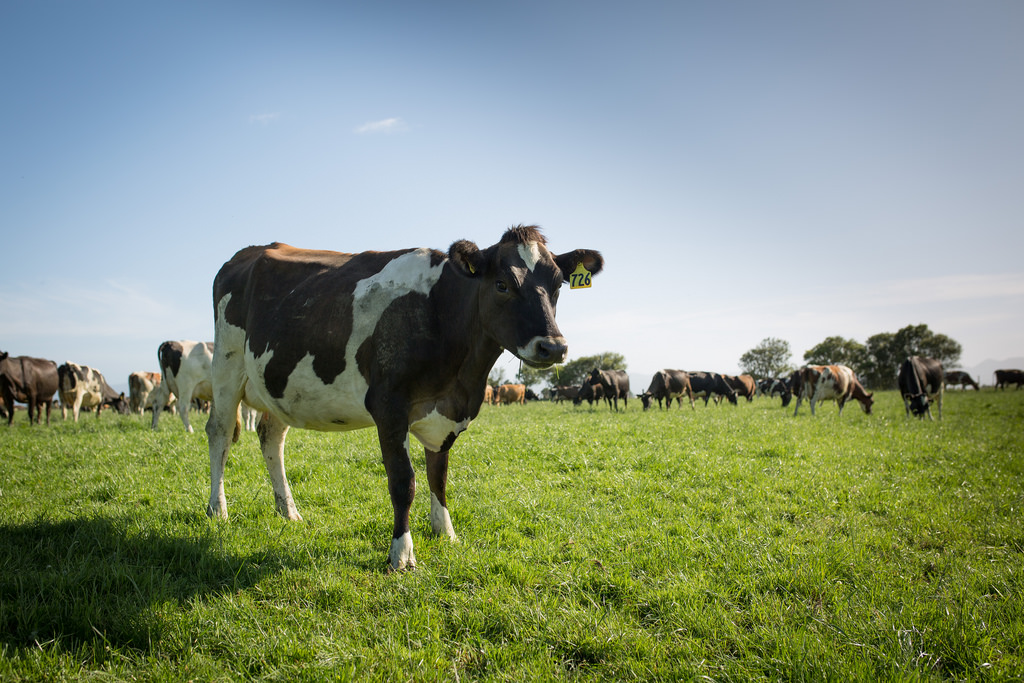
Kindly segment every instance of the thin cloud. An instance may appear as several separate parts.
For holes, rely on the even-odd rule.
[[[277,112],[250,115],[249,119],[250,123],[254,123],[262,125],[268,125],[281,117],[281,114]]]
[[[390,118],[369,122],[355,128],[354,132],[358,134],[391,133],[407,131],[409,128],[405,121],[397,116]]]

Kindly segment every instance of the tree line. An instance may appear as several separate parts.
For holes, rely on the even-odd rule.
[[[839,336],[830,336],[804,353],[803,358],[804,364],[840,364],[848,366],[873,389],[895,389],[898,367],[908,356],[919,355],[937,359],[948,369],[958,366],[963,347],[947,335],[934,332],[925,324],[907,326],[894,333],[884,332],[873,335],[863,343]],[[790,363],[791,351],[787,341],[770,336],[742,355],[739,362],[742,371],[758,378],[789,375],[796,368]]]

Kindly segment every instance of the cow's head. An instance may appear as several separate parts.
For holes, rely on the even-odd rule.
[[[513,353],[529,366],[543,368],[566,360],[568,346],[555,321],[555,311],[560,287],[580,263],[594,276],[602,270],[604,260],[598,251],[577,249],[557,256],[548,251],[545,240],[536,226],[519,226],[507,230],[497,245],[481,250],[472,242],[460,239],[449,248],[449,260],[461,274],[479,281],[479,312],[484,330],[497,344]]]
[[[641,400],[643,410],[648,410],[651,406],[653,396],[651,392],[647,391],[637,397]]]
[[[922,416],[928,411],[929,405],[929,399],[927,394],[916,394],[918,395],[904,394],[904,400],[908,402],[911,412],[918,417]]]

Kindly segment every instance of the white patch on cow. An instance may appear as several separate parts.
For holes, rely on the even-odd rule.
[[[389,555],[389,562],[392,570],[399,571],[408,568],[415,568],[416,563],[411,533],[407,531],[400,538],[392,539]]]
[[[433,492],[431,494],[431,508],[430,517],[432,529],[435,534],[447,536],[452,541],[458,541],[457,537],[454,531],[449,512],[440,502]]]
[[[435,452],[439,451],[442,445],[451,434],[459,435],[468,427],[471,421],[469,418],[457,422],[441,414],[436,408],[423,418],[410,425],[410,432],[428,449]]]
[[[539,244],[535,241],[524,244],[519,244],[517,248],[519,254],[529,271],[532,273],[542,258],[542,252]]]

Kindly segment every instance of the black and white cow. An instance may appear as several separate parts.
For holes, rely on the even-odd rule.
[[[243,249],[222,267],[214,282],[215,342],[213,365],[214,406],[207,426],[211,467],[211,494],[207,514],[226,518],[224,469],[230,446],[238,434],[238,405],[242,399],[264,413],[258,432],[278,511],[289,519],[301,520],[287,480],[282,453],[289,426],[328,431],[341,431],[376,426],[395,518],[388,560],[393,570],[416,566],[408,519],[416,488],[408,444],[410,433],[425,446],[427,475],[431,496],[430,522],[434,532],[455,539],[445,495],[450,447],[480,411],[489,370],[505,348],[531,367],[547,367],[565,360],[568,346],[554,319],[560,285],[580,266],[597,275],[604,263],[599,252],[581,249],[554,256],[536,226],[510,228],[497,244],[482,250],[469,240],[456,241],[447,254],[426,248],[352,254],[298,249],[281,243]]]
[[[644,410],[646,410],[651,406],[652,400],[656,400],[661,408],[663,398],[666,402],[666,409],[675,398],[680,408],[683,395],[687,397],[693,410],[694,402],[688,373],[682,370],[664,369],[655,373],[647,391],[639,396]]]
[[[165,390],[157,392],[153,406],[152,429],[157,429],[160,416],[171,395],[177,397],[176,409],[185,429],[189,434],[194,432],[189,420],[189,413],[193,398],[208,402],[213,399],[211,372],[214,346],[213,342],[200,342],[188,340],[165,341],[158,348],[158,359],[163,375],[161,386]]]
[[[911,356],[904,361],[900,368],[898,376],[898,385],[905,404],[906,415],[909,419],[910,413],[922,418],[926,413],[930,420],[934,419],[931,414],[930,401],[936,401],[938,409],[938,418],[942,418],[942,403],[945,383],[943,367],[940,361],[928,357]]]
[[[729,385],[721,374],[717,373],[699,371],[697,372],[688,372],[693,398],[704,398],[706,407],[709,399],[716,395],[727,398],[731,404],[737,405],[736,393]]]
[[[67,420],[67,408],[71,408],[74,421],[78,422],[81,409],[95,408],[98,419],[104,406],[109,406],[123,414],[128,414],[130,409],[123,393],[118,393],[108,384],[100,371],[68,361],[57,368],[59,383],[58,390],[60,398],[62,419]]]

